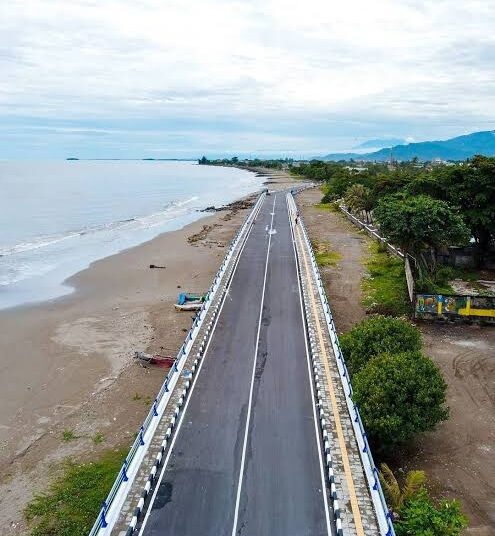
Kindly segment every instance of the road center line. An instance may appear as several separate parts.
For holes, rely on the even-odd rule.
[[[232,533],[232,536],[235,536],[237,529],[240,501],[243,479],[248,438],[252,405],[253,393],[259,342],[264,303],[268,266],[273,227],[275,211],[276,194],[275,193],[271,217],[270,228],[268,232],[268,244],[264,275],[262,294],[256,341],[253,364],[253,368],[249,396],[244,438],[242,453],[241,458],[241,462],[237,492]]]

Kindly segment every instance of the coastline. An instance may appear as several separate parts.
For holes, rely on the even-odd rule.
[[[27,533],[21,511],[33,495],[47,488],[47,470],[56,472],[60,461],[69,456],[80,460],[91,459],[100,451],[130,443],[166,373],[163,369],[141,366],[132,359],[133,351],[138,350],[175,356],[191,323],[191,313],[177,313],[173,306],[180,291],[203,291],[207,289],[225,253],[225,249],[249,210],[228,208],[205,216],[179,230],[164,233],[147,242],[98,261],[67,280],[76,289],[73,293],[49,302],[0,311],[0,388],[4,402],[0,409],[0,522],[10,535]],[[271,182],[270,187],[281,187],[294,180],[284,175],[279,186]],[[70,441],[63,441],[63,431],[70,431],[76,438]],[[97,444],[93,439],[100,433],[105,440]],[[165,266],[165,269],[149,269],[150,264]]]

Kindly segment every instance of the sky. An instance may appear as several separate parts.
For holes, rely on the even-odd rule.
[[[74,156],[85,158],[161,158],[233,155],[305,157],[349,149],[369,139],[397,137],[413,141],[444,139],[469,132],[495,129],[495,0],[363,0],[332,1],[328,0],[119,0],[11,0],[0,2],[0,159],[53,159]]]

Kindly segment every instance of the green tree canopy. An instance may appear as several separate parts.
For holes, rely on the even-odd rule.
[[[394,354],[381,354],[370,361],[353,376],[353,399],[358,406],[366,430],[372,442],[379,448],[386,450],[409,441],[418,433],[434,429],[435,425],[448,418],[448,409],[445,405],[446,384],[438,368],[433,361],[419,351]]]
[[[352,185],[346,190],[344,198],[345,204],[354,211],[362,211],[369,212],[373,208],[373,204],[370,189],[359,183],[357,183]]]
[[[355,374],[371,359],[382,353],[397,353],[409,351],[419,351],[421,347],[421,338],[418,328],[405,320],[398,318],[375,315],[367,318],[355,326],[347,333],[340,337],[340,343],[350,374]]]
[[[446,191],[450,202],[459,206],[465,221],[477,241],[484,248],[495,236],[495,158],[489,158],[482,156],[475,156],[468,165],[456,167],[445,174]]]
[[[398,518],[394,523],[394,526],[397,536],[458,536],[467,526],[467,517],[462,513],[459,502],[455,500],[452,501],[442,500],[436,506],[429,496],[427,490],[423,488],[411,498],[406,503],[402,509]]]
[[[382,233],[393,243],[397,245],[405,252],[420,256],[425,250],[438,248],[445,245],[463,245],[469,241],[470,233],[461,216],[444,201],[434,199],[426,195],[405,197],[401,194],[380,199],[374,211],[374,215],[379,223]]]

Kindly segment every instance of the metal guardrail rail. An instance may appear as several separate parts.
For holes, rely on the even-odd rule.
[[[381,242],[386,246],[390,253],[398,256],[399,258],[404,259],[404,253],[398,248],[392,245],[388,240],[377,233],[375,228],[368,224],[362,221],[351,213],[347,209],[343,204],[339,204],[339,209],[357,226],[367,231],[370,236]]]
[[[351,418],[355,436],[359,447],[361,461],[365,472],[369,490],[382,536],[395,536],[391,513],[387,505],[379,479],[379,472],[374,462],[371,450],[358,408],[352,398],[353,391],[344,357],[340,346],[334,321],[316,260],[315,254],[306,229],[304,223],[300,221],[303,236],[310,254],[312,267],[316,278],[319,295],[322,303],[334,353],[337,359],[340,379],[344,390],[348,410]],[[293,195],[298,193],[306,188],[300,188],[288,194],[296,214],[297,209]]]
[[[97,518],[88,536],[101,536],[109,534],[128,491],[146,451],[151,438],[166,407],[169,399],[182,370],[183,365],[206,316],[208,310],[229,264],[236,248],[262,203],[266,193],[263,192],[231,241],[224,259],[213,280],[201,309],[197,314],[181,348],[158,393],[147,416],[146,417],[107,497],[103,503]]]

